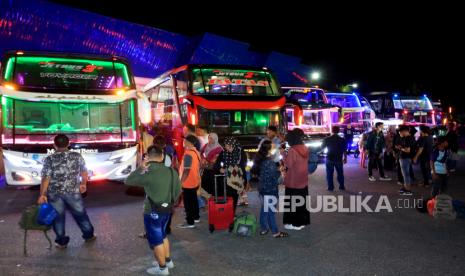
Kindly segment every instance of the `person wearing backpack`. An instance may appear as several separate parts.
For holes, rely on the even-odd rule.
[[[201,165],[201,159],[199,151],[200,147],[200,143],[197,137],[189,134],[185,137],[184,142],[185,151],[180,168],[180,173],[183,195],[183,201],[186,215],[186,219],[185,223],[177,225],[178,228],[187,229],[195,228],[195,223],[200,223],[199,206],[197,192],[201,184],[201,175],[200,171]]]
[[[169,221],[175,204],[180,195],[181,186],[178,174],[173,168],[168,167],[162,162],[163,158],[163,149],[153,145],[147,149],[148,160],[144,162],[142,166],[128,176],[125,182],[125,185],[143,187],[146,195],[144,203],[144,224],[148,243],[154,254],[155,260],[146,272],[152,275],[169,275],[169,269],[174,268],[174,264],[171,259],[170,250],[170,244],[167,237],[166,228]]]
[[[55,153],[46,157],[43,162],[42,174],[42,180],[40,188],[40,196],[38,200],[38,204],[42,204],[47,202],[51,204],[57,212],[57,216],[53,223],[53,229],[56,235],[55,245],[59,248],[66,248],[70,238],[65,235],[65,218],[66,208],[70,211],[74,219],[83,233],[82,237],[87,242],[95,240],[94,229],[86,211],[81,194],[87,192],[87,171],[84,159],[80,153],[69,151],[69,139],[66,135],[60,134],[54,137]]]
[[[332,135],[324,139],[322,145],[322,149],[327,148],[326,169],[327,184],[328,186],[327,191],[334,191],[334,185],[333,181],[334,169],[336,170],[337,174],[337,178],[339,185],[339,190],[345,190],[344,181],[343,164],[347,164],[347,143],[345,139],[340,137],[338,134],[340,130],[339,126],[332,126]]]
[[[272,157],[272,143],[269,139],[262,143],[258,152],[254,160],[254,165],[252,168],[252,173],[258,176],[258,191],[261,203],[260,218],[260,229],[261,227],[260,235],[266,235],[271,230],[273,237],[278,238],[288,237],[289,235],[285,232],[279,231],[276,222],[274,207],[276,209],[279,195],[278,191],[278,180],[281,174]],[[276,199],[274,205],[265,209],[265,201],[267,206],[272,205],[273,199]]]
[[[432,198],[439,194],[444,193],[447,189],[449,172],[447,164],[448,158],[449,156],[449,152],[446,148],[447,142],[447,137],[441,135],[438,139],[436,146],[431,156],[431,163],[430,163],[432,170],[433,185],[432,190]]]

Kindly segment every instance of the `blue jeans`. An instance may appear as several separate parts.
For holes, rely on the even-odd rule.
[[[54,207],[58,214],[53,224],[53,229],[56,235],[56,239],[55,242],[61,245],[66,245],[69,241],[69,237],[65,236],[65,222],[66,208],[70,211],[74,219],[83,233],[82,238],[87,239],[94,237],[94,229],[91,223],[84,206],[81,194],[76,193],[74,194],[53,194],[48,196],[48,200],[50,204]]]
[[[167,235],[166,231],[168,223],[170,219],[171,215],[170,213],[159,213],[153,212],[149,214],[144,214],[144,224],[146,232],[148,244],[151,249],[162,244]]]
[[[260,217],[260,223],[261,231],[266,231],[271,230],[272,234],[277,234],[279,231],[276,222],[275,213],[276,213],[274,209],[278,208],[277,207],[278,199],[278,195],[260,195],[261,204]],[[266,199],[268,203],[267,205],[269,206],[266,211],[265,209],[265,201]],[[276,202],[272,202],[274,201],[273,196],[276,200]]]
[[[344,184],[343,163],[342,161],[336,162],[328,160],[326,162],[326,174],[327,178],[328,190],[333,190],[334,188],[333,176],[334,174],[334,169],[336,169],[337,175],[337,179],[339,183],[339,187],[340,189],[344,189],[345,188]]]
[[[404,179],[404,183],[406,186],[410,186],[411,185],[413,181],[411,177],[411,173],[412,165],[411,167],[412,160],[410,159],[399,159],[399,161],[403,178]]]

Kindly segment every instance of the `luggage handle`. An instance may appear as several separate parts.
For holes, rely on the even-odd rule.
[[[227,202],[226,185],[226,174],[216,174],[215,176],[214,174],[215,194],[215,198],[214,198],[216,203],[225,203]],[[223,177],[224,181],[223,180],[224,192],[223,201],[220,202],[218,199],[218,191],[217,178],[219,177]]]

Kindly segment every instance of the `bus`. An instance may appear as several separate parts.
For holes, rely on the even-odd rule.
[[[6,181],[10,185],[40,185],[42,163],[45,157],[54,152],[53,138],[58,134],[66,134],[70,139],[70,150],[81,153],[85,160],[90,181],[103,180],[122,180],[135,170],[138,156],[138,134],[137,99],[134,80],[127,61],[119,57],[108,57],[78,54],[15,51],[6,53],[2,63],[0,88],[1,112],[1,143]]]
[[[306,135],[304,141],[307,147],[313,148],[317,150],[321,149],[322,140],[326,137],[330,136],[332,124],[331,117],[331,112],[338,112],[337,108],[329,104],[327,98],[323,89],[302,87],[281,87],[286,98],[286,115],[288,131],[298,127],[303,130]]]
[[[333,125],[339,125],[341,128],[341,132],[349,124],[354,128],[356,132],[362,133],[370,128],[375,117],[375,113],[367,103],[366,99],[365,102],[358,94],[354,93],[347,93],[327,92],[326,95],[328,99],[329,104],[336,106],[340,108],[339,112],[332,112],[332,121]]]
[[[436,125],[436,110],[434,110],[433,106],[427,95],[415,96],[403,96],[396,93],[384,92],[373,92],[369,94],[370,103],[375,111],[378,118],[388,125],[397,125],[402,124],[415,126],[424,125],[432,127]]]
[[[159,76],[144,87],[143,91],[151,103],[153,124],[160,128],[164,129],[163,133],[171,139],[178,155],[182,156],[183,151],[182,134],[182,127],[186,124],[201,126],[209,132],[217,133],[221,141],[227,136],[235,136],[248,154],[250,160],[260,141],[265,135],[268,126],[275,125],[281,132],[285,130],[284,119],[284,113],[285,99],[277,80],[269,69],[228,65],[190,65],[178,67]]]

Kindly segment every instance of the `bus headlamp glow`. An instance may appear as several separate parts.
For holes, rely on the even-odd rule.
[[[4,152],[3,154],[6,159],[12,164],[17,167],[30,167],[39,165],[41,164],[37,161],[30,159],[17,156]]]
[[[8,90],[12,91],[16,90],[16,87],[12,84],[5,84],[4,87]]]
[[[135,148],[133,148],[133,149],[112,155],[110,157],[108,160],[116,164],[116,163],[120,163],[128,161],[131,158],[136,154],[137,149]]]
[[[308,147],[321,147],[322,143],[321,141],[316,141],[318,142],[312,142],[306,143],[304,144]]]

